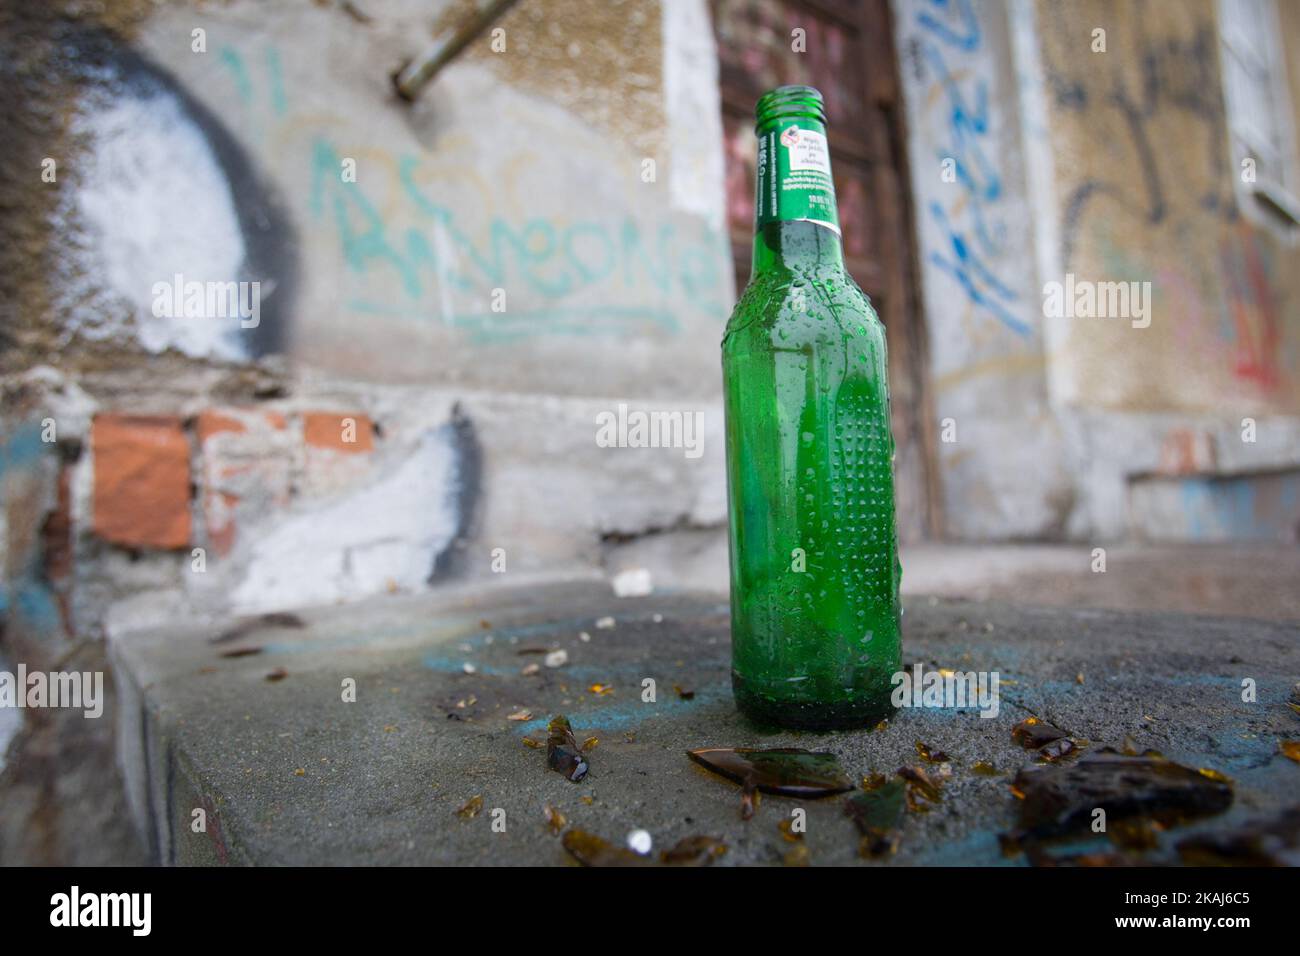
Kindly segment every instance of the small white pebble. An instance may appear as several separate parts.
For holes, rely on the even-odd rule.
[[[638,829],[630,832],[627,837],[627,844],[629,848],[638,854],[643,856],[649,854],[653,844],[652,838],[650,833],[643,829]]]
[[[472,674],[476,673],[477,669],[472,663],[466,662],[462,666],[464,673],[468,674]]]
[[[559,649],[546,654],[544,661],[545,665],[550,668],[558,668],[564,666],[568,661],[568,655],[567,650]]]
[[[610,629],[615,627],[615,619],[611,616],[607,616],[599,619],[595,622],[596,629]]]
[[[614,576],[611,583],[617,597],[634,597],[645,596],[653,593],[653,583],[650,571],[644,568],[626,569]]]
[[[586,643],[591,641],[591,636],[588,632],[584,631],[579,633],[579,637],[580,641]]]
[[[657,613],[652,616],[652,621],[655,623],[662,623],[663,619],[664,619],[662,614]]]

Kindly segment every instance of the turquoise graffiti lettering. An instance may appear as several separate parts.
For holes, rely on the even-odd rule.
[[[332,222],[347,270],[362,277],[389,269],[412,307],[422,302],[439,283],[466,293],[522,284],[531,297],[554,303],[591,288],[642,291],[651,305],[584,306],[574,309],[547,306],[524,313],[492,316],[505,338],[521,335],[520,321],[529,317],[549,321],[532,325],[535,332],[597,332],[617,328],[628,320],[648,320],[672,332],[680,327],[679,316],[663,301],[679,291],[684,307],[718,319],[726,309],[722,284],[725,244],[721,236],[703,229],[699,238],[682,238],[672,222],[660,222],[648,233],[631,217],[613,223],[589,219],[563,223],[541,216],[517,222],[494,216],[488,223],[485,241],[476,242],[460,225],[453,211],[430,197],[417,182],[421,159],[411,155],[398,159],[398,183],[408,208],[428,224],[400,229],[391,226],[358,183],[341,181],[341,155],[327,140],[317,138],[312,151],[310,211],[314,218]],[[361,299],[350,303],[355,310],[372,314],[399,314],[389,297],[382,303]],[[443,318],[490,335],[486,315],[459,315]]]

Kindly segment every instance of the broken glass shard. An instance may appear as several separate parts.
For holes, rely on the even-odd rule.
[[[859,854],[864,858],[875,859],[892,855],[897,851],[900,839],[899,825],[904,811],[906,782],[900,778],[896,778],[870,791],[856,793],[847,798],[844,805],[845,814],[851,818],[860,832]]]
[[[548,765],[551,769],[562,774],[572,782],[580,781],[588,772],[588,764],[577,744],[568,719],[562,715],[557,715],[548,725],[547,755]]]
[[[1067,736],[1066,732],[1034,716],[1030,716],[1013,727],[1012,732],[1012,739],[1026,749],[1038,749],[1054,741]]]
[[[1300,866],[1300,807],[1291,807],[1272,819],[1251,821],[1226,833],[1196,835],[1180,841],[1177,846],[1180,857],[1185,864],[1195,866],[1214,866],[1293,867]]]
[[[1216,771],[1207,772],[1181,765],[1151,752],[1140,756],[1125,755],[1107,748],[1068,764],[1035,765],[1022,769],[1014,779],[1013,792],[1020,800],[1020,829],[1003,840],[1004,849],[1013,852],[1026,842],[1090,832],[1095,810],[1104,809],[1108,826],[1133,818],[1146,817],[1166,827],[1224,811],[1234,799],[1231,782]]]
[[[940,763],[949,761],[950,757],[945,752],[933,749],[923,742],[919,740],[915,742],[915,748],[917,753],[923,760],[933,763]]]
[[[564,849],[575,859],[584,866],[598,867],[619,866],[640,866],[651,865],[652,861],[624,846],[612,843],[596,835],[577,828],[572,828],[565,832],[561,840]]]
[[[799,748],[780,748],[767,750],[724,748],[702,748],[687,752],[691,760],[742,785],[742,818],[749,819],[754,811],[756,790],[785,796],[817,798],[853,790],[853,784],[841,768],[835,754],[809,751]]]
[[[666,865],[691,866],[700,866],[707,865],[720,858],[727,852],[727,846],[722,840],[708,836],[700,835],[682,839],[670,849],[662,852],[659,860]]]

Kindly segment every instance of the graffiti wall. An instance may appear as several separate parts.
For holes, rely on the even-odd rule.
[[[408,108],[389,89],[388,67],[419,53],[434,18],[419,5],[368,23],[294,2],[281,5],[235,4],[199,11],[176,5],[148,18],[133,45],[103,55],[106,76],[77,112],[74,133],[90,151],[65,199],[64,218],[89,232],[78,271],[88,280],[59,289],[75,336],[132,334],[145,349],[238,360],[280,347],[315,367],[382,381],[445,382],[565,393],[615,392],[639,374],[674,394],[697,392],[716,364],[712,349],[733,294],[720,226],[721,199],[690,194],[688,173],[699,152],[670,137],[658,4],[529,4],[504,19],[497,49],[487,36]],[[176,323],[153,307],[155,281],[174,277],[259,281],[263,311],[254,333],[233,324]],[[571,35],[562,47],[541,43],[532,21]],[[667,377],[645,374],[659,365],[672,369]],[[458,7],[442,11],[453,26]],[[610,43],[624,33],[636,42]]]
[[[1295,267],[1300,261],[1292,244],[1246,218],[1235,182],[1242,174],[1229,149],[1229,125],[1220,66],[1220,37],[1213,1],[1176,4],[1042,3],[1040,28],[1060,209],[1060,260],[1063,271],[1098,280],[1151,283],[1150,326],[1100,319],[1067,323],[1059,363],[1062,396],[1068,402],[1119,409],[1290,415],[1300,413],[1300,305]]]
[[[1212,0],[1178,4],[1028,0],[903,0],[895,5],[912,137],[912,167],[941,436],[939,451],[949,530],[957,536],[1208,539],[1295,538],[1296,512],[1289,495],[1253,491],[1300,462],[1297,428],[1300,327],[1294,226],[1273,227],[1243,203],[1220,64],[1222,29]],[[1234,507],[1206,509],[1224,493],[1193,494],[1186,488],[1218,488],[1231,475]],[[1284,24],[1300,28],[1294,5],[1278,4]],[[1294,66],[1299,31],[1281,29]],[[1240,502],[1259,502],[1246,521]],[[981,519],[998,513],[996,528]]]
[[[895,21],[908,116],[910,158],[935,400],[939,441],[937,452],[948,533],[958,537],[1039,537],[1061,532],[1070,504],[1069,477],[1057,468],[1059,435],[1048,410],[1044,331],[1035,258],[1035,214],[1028,185],[1017,75],[1005,4],[965,0],[904,0],[895,4]]]
[[[0,194],[8,241],[0,246],[0,389],[6,397],[0,419],[0,608],[11,633],[95,635],[194,613],[244,613],[415,591],[445,579],[510,573],[599,574],[639,535],[710,537],[714,565],[726,569],[718,346],[734,292],[725,225],[717,60],[705,2],[521,2],[483,33],[410,104],[394,95],[392,73],[455,31],[476,6],[468,2],[315,3],[1,3],[0,102],[17,118]],[[603,449],[596,440],[596,417],[622,404],[698,423],[698,455],[675,447]],[[652,568],[661,584],[675,571],[670,547]]]

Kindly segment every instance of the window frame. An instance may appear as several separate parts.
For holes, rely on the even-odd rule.
[[[1300,223],[1300,159],[1296,142],[1296,118],[1281,35],[1280,20],[1276,0],[1217,0],[1216,7],[1221,83],[1223,90],[1228,148],[1232,161],[1234,186],[1242,212],[1251,221],[1279,233],[1284,238],[1295,241]],[[1235,67],[1247,73],[1262,52],[1264,76],[1258,80],[1267,87],[1265,108],[1272,133],[1279,141],[1275,144],[1262,144],[1253,140],[1260,131],[1249,128],[1243,120],[1258,110],[1240,103],[1242,92],[1229,74]],[[1242,49],[1239,22],[1232,15],[1246,3],[1258,10],[1259,35],[1253,38],[1264,46],[1261,51]],[[1255,182],[1245,182],[1241,176],[1242,162],[1248,158],[1255,160]],[[1261,160],[1266,152],[1274,155],[1267,171]]]

